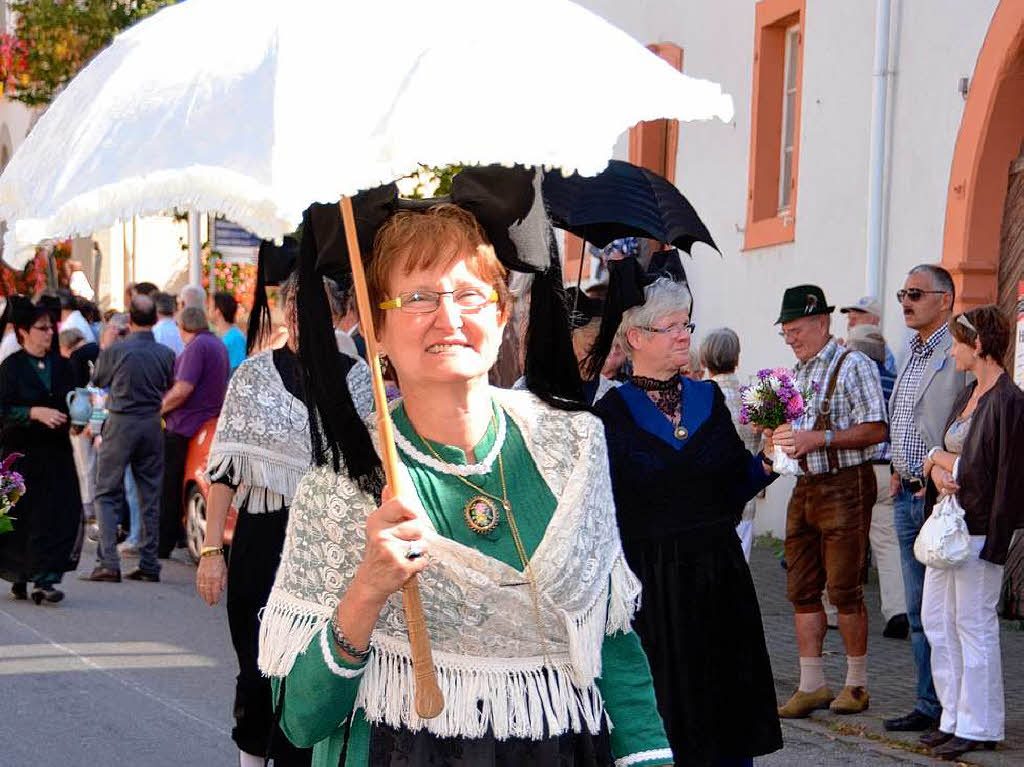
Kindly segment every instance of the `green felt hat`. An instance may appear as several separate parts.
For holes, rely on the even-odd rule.
[[[828,305],[824,294],[821,288],[815,285],[802,285],[789,288],[784,293],[780,314],[775,324],[780,324],[793,321],[802,317],[833,313],[835,307]]]

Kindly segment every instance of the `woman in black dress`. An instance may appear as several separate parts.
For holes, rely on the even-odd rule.
[[[81,533],[81,501],[70,439],[66,395],[75,387],[70,363],[54,350],[53,337],[56,326],[49,310],[23,301],[12,307],[12,320],[22,349],[8,357],[0,366],[0,426],[2,430],[2,455],[23,454],[13,466],[24,476],[27,491],[14,508],[14,530],[0,536],[0,577],[13,583],[11,591],[15,599],[28,599],[27,581],[33,581],[32,599],[37,603],[56,604],[65,596],[56,586],[65,572],[77,568],[76,542]]]
[[[595,406],[605,425],[620,532],[628,564],[643,583],[643,597],[635,626],[651,664],[659,707],[678,765],[750,765],[753,758],[783,747],[773,681],[755,589],[735,529],[747,501],[775,478],[765,454],[751,455],[737,434],[721,391],[713,381],[694,381],[678,374],[687,362],[691,332],[689,291],[683,285],[662,277],[647,287],[638,305],[625,311],[616,337],[632,362],[634,374],[624,385],[607,393]]]

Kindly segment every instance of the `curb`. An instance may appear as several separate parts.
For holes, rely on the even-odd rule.
[[[849,745],[861,751],[892,758],[905,763],[933,767],[938,764],[951,764],[915,752],[860,736],[839,734],[827,725],[809,718],[810,719],[786,719],[781,721],[785,741],[792,730],[801,733],[795,739],[807,742],[814,742],[822,737]],[[808,735],[818,736],[812,739]]]

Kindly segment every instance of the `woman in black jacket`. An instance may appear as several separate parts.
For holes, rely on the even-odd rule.
[[[14,530],[0,536],[0,577],[13,583],[11,591],[15,599],[28,599],[27,581],[34,581],[32,599],[38,604],[59,602],[65,595],[56,587],[65,572],[76,568],[82,509],[77,476],[72,454],[66,396],[75,387],[70,363],[53,350],[54,319],[46,308],[26,303],[15,315],[13,321],[22,349],[0,363],[0,425],[2,432],[2,455],[22,454],[13,466],[24,476],[27,491],[14,508]]]
[[[641,304],[624,312],[616,337],[632,362],[634,374],[626,383],[606,394],[595,406],[605,426],[617,516],[626,560],[643,585],[643,599],[634,625],[650,662],[659,709],[677,762],[693,767],[738,767],[782,747],[774,684],[755,590],[735,527],[748,501],[776,477],[763,453],[752,456],[738,436],[721,390],[712,381],[695,381],[678,374],[689,361],[691,295],[683,285],[661,277],[645,289]]]
[[[956,315],[949,324],[954,341],[950,354],[959,370],[969,371],[976,378],[958,397],[949,418],[943,444],[930,448],[924,474],[930,478],[926,502],[927,515],[940,495],[955,494],[964,511],[971,544],[969,559],[955,569],[926,569],[922,607],[922,624],[931,646],[933,679],[943,709],[939,729],[923,734],[921,742],[933,748],[933,755],[950,760],[979,748],[993,748],[1004,736],[1005,718],[997,609],[1002,586],[1003,569],[1014,531],[1024,525],[1024,473],[1020,469],[1020,456],[1024,451],[1024,393],[1011,381],[1002,364],[1011,336],[1009,322],[993,304]]]

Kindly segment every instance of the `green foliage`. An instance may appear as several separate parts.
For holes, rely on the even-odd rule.
[[[465,167],[460,165],[431,166],[421,165],[418,170],[398,180],[401,197],[413,199],[420,199],[446,196],[451,194],[453,177]]]
[[[12,0],[8,7],[18,16],[13,43],[8,47],[17,54],[3,62],[4,96],[31,106],[49,103],[92,57],[109,44],[117,33],[165,6],[172,4],[178,0]]]

